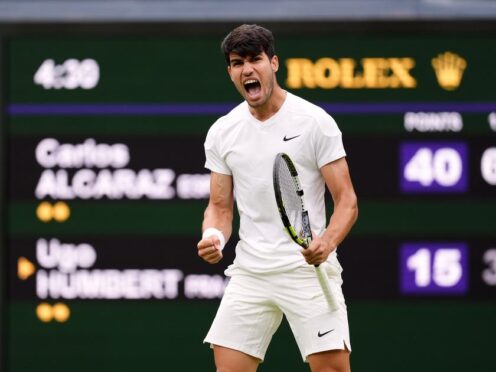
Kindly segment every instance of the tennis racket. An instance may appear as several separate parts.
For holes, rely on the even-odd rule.
[[[276,200],[278,208],[284,227],[294,242],[306,249],[310,245],[312,238],[312,234],[308,212],[305,208],[303,198],[304,193],[299,181],[298,174],[293,162],[287,154],[279,153],[275,159],[273,171],[273,182]],[[315,265],[315,269],[317,277],[331,311],[337,310],[339,306],[332,292],[326,272],[319,266],[319,265]]]

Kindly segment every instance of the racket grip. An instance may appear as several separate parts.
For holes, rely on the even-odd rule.
[[[328,276],[321,266],[315,264],[315,269],[319,283],[322,289],[325,298],[328,304],[330,309],[332,312],[337,311],[340,307],[335,296],[333,295]]]

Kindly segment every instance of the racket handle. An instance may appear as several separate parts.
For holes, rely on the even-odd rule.
[[[333,295],[328,276],[321,266],[315,264],[315,269],[319,283],[322,289],[325,298],[331,310],[332,311],[336,311],[339,309],[339,305],[335,296]]]

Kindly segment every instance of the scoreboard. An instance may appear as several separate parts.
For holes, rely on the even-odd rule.
[[[241,101],[227,75],[219,43],[234,24],[175,24],[157,25],[13,25],[0,29],[1,46],[2,228],[1,252],[2,314],[2,367],[7,371],[104,371],[167,370],[203,371],[213,369],[212,353],[202,342],[228,281],[223,272],[234,256],[236,233],[227,245],[223,262],[210,266],[197,257],[196,247],[209,194],[209,173],[204,167],[203,141],[210,125]],[[319,105],[333,116],[341,129],[351,174],[359,199],[360,217],[351,234],[337,250],[344,269],[344,291],[349,309],[354,369],[369,371],[441,371],[489,370],[496,337],[496,168],[496,24],[440,23],[377,24],[272,23],[280,65],[278,81],[285,89]],[[305,371],[288,327],[285,323],[276,335],[260,371]]]

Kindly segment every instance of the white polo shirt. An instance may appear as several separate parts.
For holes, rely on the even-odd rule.
[[[240,217],[239,241],[236,247],[236,257],[233,266],[255,273],[280,272],[293,269],[301,265],[306,265],[298,245],[294,243],[285,231],[279,215],[273,188],[273,164],[277,153],[283,152],[289,155],[296,166],[304,192],[305,205],[308,209],[312,230],[320,235],[327,227],[324,201],[325,183],[319,169],[323,166],[346,155],[342,143],[341,132],[332,117],[319,107],[288,92],[286,98],[278,112],[266,121],[261,122],[252,116],[247,103],[243,102],[226,115],[218,119],[209,130],[205,143],[206,160],[205,167],[214,172],[232,176],[236,201]]]

